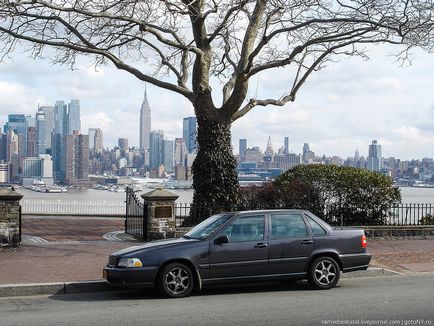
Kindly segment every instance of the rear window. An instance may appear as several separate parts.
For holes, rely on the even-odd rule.
[[[321,225],[311,218],[309,217],[307,217],[308,222],[311,228],[312,232],[313,235],[316,236],[326,235],[326,231],[325,230]]]

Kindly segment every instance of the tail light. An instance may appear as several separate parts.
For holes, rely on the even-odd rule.
[[[367,239],[365,235],[363,235],[361,239],[361,244],[362,248],[366,248],[367,246]]]

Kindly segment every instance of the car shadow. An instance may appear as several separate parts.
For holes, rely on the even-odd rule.
[[[201,290],[195,290],[190,297],[200,297],[224,295],[275,292],[316,291],[306,281],[300,280],[302,281],[290,282],[275,282],[253,283],[231,284],[209,286]],[[114,291],[94,292],[67,294],[58,294],[50,296],[50,299],[58,301],[77,302],[84,302],[124,300],[171,300],[162,297],[159,290],[150,288],[152,289],[124,290]]]

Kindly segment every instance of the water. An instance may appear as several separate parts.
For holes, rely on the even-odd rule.
[[[80,189],[82,190],[75,189],[69,190],[68,193],[42,193],[36,192],[22,188],[16,190],[23,195],[23,199],[35,200],[42,199],[48,200],[49,199],[75,200],[82,201],[94,201],[103,200],[121,202],[125,201],[125,192],[114,192],[90,189]],[[434,203],[434,188],[401,187],[402,203]],[[179,203],[188,203],[192,202],[193,194],[193,190],[191,189],[186,190],[180,189],[170,189],[169,191],[179,195],[179,197],[176,202]],[[138,195],[151,191],[153,189],[146,189],[142,192],[135,193]]]
[[[86,189],[68,189],[68,193],[43,193],[32,191],[24,188],[20,188],[16,190],[23,195],[23,200],[55,200],[59,199],[63,200],[90,201],[97,201],[102,200],[120,202],[124,202],[126,198],[126,192],[113,192],[104,190]],[[180,196],[179,197],[176,203],[191,203],[193,196],[193,189],[184,190],[182,189],[171,190],[169,191]],[[141,192],[135,194],[139,196],[145,193],[154,190],[152,189],[145,189]]]

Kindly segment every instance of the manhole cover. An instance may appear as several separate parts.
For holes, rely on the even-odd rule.
[[[434,262],[429,262],[425,263],[415,263],[405,264],[401,264],[401,266],[411,271],[416,272],[429,272],[434,271]]]

